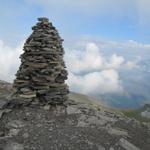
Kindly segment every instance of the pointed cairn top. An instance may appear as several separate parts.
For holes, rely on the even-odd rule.
[[[65,68],[65,64],[63,60],[64,50],[62,44],[62,40],[58,33],[58,31],[51,25],[53,24],[49,22],[48,18],[43,17],[38,19],[39,22],[36,25],[32,27],[33,32],[30,36],[26,41],[23,48],[24,52],[21,56],[21,64],[18,71],[17,72],[15,81],[14,79],[13,90],[13,94],[16,99],[19,99],[20,104],[21,103],[28,102],[44,104],[46,103],[53,105],[62,105],[69,98],[67,97],[69,90],[68,92],[68,87],[65,83],[68,74]]]
[[[39,20],[37,21],[44,22],[49,22],[49,19],[45,17],[41,17],[37,19]]]

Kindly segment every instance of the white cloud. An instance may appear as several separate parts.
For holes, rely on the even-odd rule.
[[[70,71],[74,73],[82,73],[95,71],[99,71],[103,69],[110,69],[119,68],[120,65],[124,62],[124,58],[115,54],[111,56],[108,60],[103,56],[98,46],[94,43],[87,43],[86,46],[85,50],[79,51],[81,50],[67,50],[65,58],[67,63],[67,65]]]
[[[95,43],[87,43],[85,50],[81,51],[73,50],[67,50],[65,59],[69,70],[69,75],[68,84],[70,85],[71,89],[80,92],[87,94],[93,94],[91,93],[98,94],[107,93],[122,92],[123,90],[119,76],[119,75],[116,69],[117,69],[123,64],[124,60],[124,58],[115,54],[114,54],[109,58],[105,58],[98,47]]]
[[[103,64],[103,58],[100,54],[99,52],[99,48],[93,43],[90,43],[86,45],[86,47],[85,51],[75,50],[71,50],[73,51],[68,50],[66,54],[66,59],[68,66],[69,70],[70,70],[75,73],[79,73],[84,72],[92,71],[102,68]]]
[[[150,50],[150,44],[146,44],[139,42],[138,42],[134,40],[118,41],[113,41],[100,39],[99,37],[96,38],[95,36],[94,38],[89,36],[85,36],[83,37],[79,40],[78,45],[79,47],[87,45],[87,43],[91,42],[92,41],[99,47],[102,49],[112,49],[114,50],[121,49],[125,51],[129,51],[142,50]]]
[[[4,44],[2,40],[0,40],[0,79],[12,82],[12,80],[13,80],[15,76],[14,76],[19,66],[20,62],[19,57],[22,52],[22,43],[16,48],[12,48]]]
[[[126,63],[126,67],[129,69],[138,68],[137,62],[133,61],[129,61]]]
[[[107,63],[106,64],[106,68],[112,68],[116,69],[120,67],[123,63],[124,62],[124,58],[122,56],[118,56],[115,54],[113,54],[110,58],[109,62]]]
[[[139,69],[139,63],[141,60],[141,54],[143,54],[147,52],[149,52],[150,48],[149,49],[149,44],[145,44],[141,43],[131,40],[123,42],[109,41],[102,41],[88,42],[91,40],[85,40],[78,42],[78,49],[82,46],[82,50],[78,50],[67,49],[66,52],[65,58],[69,72],[69,77],[68,82],[70,86],[71,89],[80,92],[87,94],[91,94],[112,93],[117,93],[123,92],[122,82],[118,72],[123,71],[128,71],[136,69]],[[109,49],[110,54],[108,56],[108,52],[105,56],[103,53],[105,50]],[[119,56],[115,53],[119,53],[123,55],[124,56]],[[103,51],[100,49],[104,47]],[[127,57],[122,57],[125,56]]]
[[[124,65],[124,69],[136,69],[141,67],[137,64],[140,62],[141,58],[140,56],[137,56],[135,59],[127,61]]]
[[[127,46],[126,47],[134,48],[135,50],[135,48],[139,49],[143,48],[141,49],[150,49],[150,44],[144,44],[133,40],[129,40],[127,41],[123,44],[122,45],[123,47]]]
[[[108,70],[104,70],[100,72],[93,72],[83,75],[76,75],[70,72],[69,74],[69,78],[68,83],[69,84],[71,89],[78,92],[86,94],[91,94],[95,95],[109,93],[119,93],[123,91],[123,89],[121,85],[121,80],[120,82],[119,76],[116,70],[110,69]]]

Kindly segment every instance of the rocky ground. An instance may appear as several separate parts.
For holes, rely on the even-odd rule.
[[[67,102],[67,107],[60,106],[54,107],[47,105],[43,106],[39,104],[35,105],[31,105],[27,107],[13,108],[14,109],[5,107],[7,102],[10,100],[11,96],[9,96],[11,92],[11,84],[4,82],[0,82],[0,146],[0,150],[150,150],[150,122],[140,122],[135,119],[129,118],[125,116],[119,111],[114,110],[103,106],[94,100],[92,102],[91,98],[81,95],[73,93],[70,94],[70,98]]]

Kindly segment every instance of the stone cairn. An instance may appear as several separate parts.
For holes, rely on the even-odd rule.
[[[64,103],[68,98],[68,96],[67,96],[69,92],[68,87],[65,83],[68,74],[65,68],[66,68],[63,60],[64,50],[62,46],[63,39],[61,39],[59,35],[57,30],[53,27],[52,23],[49,22],[48,18],[38,18],[38,23],[34,26],[32,28],[33,32],[30,36],[26,41],[23,49],[24,53],[20,56],[21,60],[21,64],[18,71],[17,72],[15,81],[14,79],[13,90],[13,97],[15,97],[15,99],[24,100],[32,102],[37,101],[45,104],[56,105],[63,105]]]

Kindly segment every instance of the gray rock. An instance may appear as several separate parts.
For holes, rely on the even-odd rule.
[[[50,110],[50,105],[46,105],[42,108],[45,110]]]
[[[99,145],[98,148],[98,150],[105,150],[105,148],[103,146]]]
[[[28,133],[24,133],[22,136],[24,137],[22,138],[26,138],[25,139],[29,137],[29,134]]]
[[[109,134],[113,135],[124,136],[128,136],[128,132],[120,129],[110,128],[109,127],[108,132]]]
[[[12,111],[11,109],[1,109],[0,112],[0,118],[2,118],[3,114],[8,113]]]
[[[62,106],[60,105],[52,107],[50,104],[43,104],[36,99],[32,100],[33,105],[23,107],[15,108],[9,110],[3,109],[3,116],[0,120],[0,149],[5,150],[23,149],[30,150],[47,150],[51,149],[54,150],[58,149],[71,150],[82,150],[86,149],[91,150],[120,150],[137,150],[141,149],[144,150],[148,150],[150,146],[149,140],[150,138],[150,123],[148,122],[142,123],[138,121],[126,117],[117,111],[116,112],[108,108],[97,104],[93,106],[93,102],[86,99],[87,98],[82,99],[83,95],[77,94],[78,99],[77,101],[75,96],[65,103],[66,106]],[[60,89],[53,89],[49,95],[54,94],[60,94]],[[44,106],[51,106],[49,110],[46,108],[47,111],[43,110]],[[20,80],[19,83],[23,83]],[[18,99],[21,101],[24,99]]]
[[[81,113],[80,109],[76,108],[78,107],[70,106],[71,105],[67,106],[67,114],[80,114]]]
[[[8,127],[6,128],[21,128],[25,126],[25,125],[22,121],[16,120],[12,120],[14,121],[8,122],[6,126]]]
[[[128,141],[123,138],[122,137],[119,141],[119,145],[121,146],[126,150],[140,150],[140,149]]]
[[[3,107],[7,104],[7,100],[1,99],[0,100],[0,109],[5,108]]]
[[[3,113],[2,109],[1,111],[0,109],[0,119],[2,117]]]
[[[13,136],[19,135],[18,134],[20,130],[18,129],[11,129],[9,131],[9,135],[10,137]]]
[[[44,21],[48,22],[49,20],[49,19],[45,17],[41,17],[37,19],[39,20],[37,21],[46,22]]]
[[[12,143],[8,143],[4,148],[4,150],[24,150],[24,148],[22,144],[17,143],[13,142],[15,143],[10,142]]]
[[[141,111],[141,116],[146,118],[150,119],[150,111],[146,110],[142,112]]]

